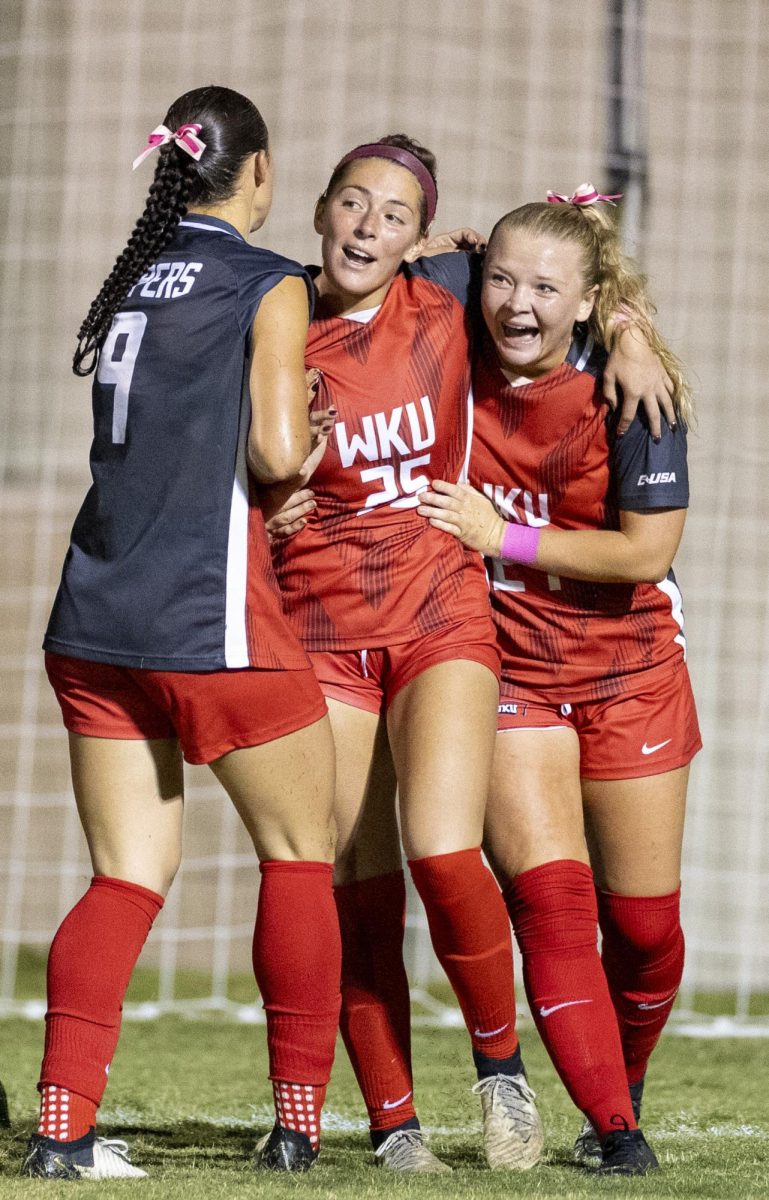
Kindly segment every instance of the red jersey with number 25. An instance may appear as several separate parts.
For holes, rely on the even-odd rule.
[[[317,504],[304,529],[285,542],[274,544],[274,560],[288,618],[309,651],[375,648],[404,642],[488,610],[487,587],[482,560],[452,537],[434,529],[416,513],[419,492],[435,478],[458,479],[466,464],[469,433],[469,332],[463,303],[449,285],[403,272],[395,278],[379,311],[365,324],[339,317],[313,320],[309,333],[305,362],[321,371],[317,408],[337,407],[336,425],[323,458],[311,481]],[[458,255],[457,272],[467,275],[465,255]]]
[[[685,430],[664,428],[661,443],[655,444],[640,416],[621,439],[614,438],[615,420],[601,396],[602,351],[586,349],[578,369],[568,362],[531,384],[511,387],[487,349],[488,360],[477,363],[473,380],[475,403],[470,483],[489,497],[506,520],[561,529],[619,529],[619,510],[642,511],[665,507],[680,508],[688,506]],[[562,703],[606,698],[650,684],[656,671],[666,671],[685,655],[681,598],[672,572],[657,584],[606,584],[558,577],[497,558],[490,562],[492,607],[502,654],[502,678],[516,685],[516,694]]]

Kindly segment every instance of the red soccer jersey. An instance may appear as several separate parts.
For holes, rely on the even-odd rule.
[[[504,519],[534,526],[550,525],[559,529],[619,529],[619,508],[637,511],[658,507],[685,507],[688,501],[684,432],[678,438],[668,430],[657,447],[638,417],[625,437],[615,441],[611,435],[599,377],[566,363],[532,384],[511,387],[487,350],[487,361],[479,361],[474,371],[475,412],[469,482],[489,496]],[[650,672],[667,669],[685,654],[680,596],[672,573],[658,584],[605,584],[558,577],[497,558],[490,563],[492,607],[502,654],[502,675],[523,698],[545,698],[558,703],[606,698],[651,682]]]
[[[430,527],[416,512],[419,491],[435,478],[457,479],[465,466],[468,448],[469,334],[464,306],[451,290],[431,280],[402,273],[395,278],[380,309],[366,325],[340,317],[312,321],[305,361],[322,372],[317,407],[337,407],[336,425],[323,459],[311,482],[317,504],[302,532],[274,546],[274,561],[287,615],[309,651],[368,649],[400,643],[486,610],[487,586],[480,558],[451,537]]]

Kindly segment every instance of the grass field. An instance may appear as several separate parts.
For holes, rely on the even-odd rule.
[[[549,1200],[592,1196],[769,1198],[769,1040],[695,1040],[668,1036],[658,1048],[649,1077],[643,1126],[662,1163],[660,1173],[642,1180],[598,1179],[570,1163],[570,1147],[580,1122],[530,1027],[522,1031],[524,1053],[547,1128],[548,1149],[545,1163],[525,1174],[493,1173],[484,1168],[480,1149],[478,1100],[469,1092],[473,1079],[466,1039],[460,1031],[418,1029],[415,1033],[417,1101],[423,1126],[431,1131],[431,1145],[454,1169],[454,1177],[397,1178],[372,1166],[362,1106],[344,1051],[340,1046],[325,1113],[321,1162],[305,1177],[255,1174],[248,1166],[255,1135],[272,1125],[263,1027],[243,1026],[217,1019],[192,1020],[166,1017],[147,1023],[126,1022],[101,1114],[101,1132],[130,1141],[134,1161],[152,1173],[148,1181],[91,1184],[49,1183],[15,1178],[36,1112],[35,1084],[42,1048],[42,1024],[20,1019],[0,1020],[0,1074],[9,1095],[13,1128],[0,1133],[0,1197],[71,1196],[73,1187],[107,1199],[136,1189],[151,1200],[214,1200],[227,1196],[279,1199],[303,1194],[335,1200],[354,1200],[392,1194],[428,1198],[529,1196]]]

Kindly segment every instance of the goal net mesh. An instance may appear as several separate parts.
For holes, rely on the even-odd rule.
[[[284,0],[279,6],[234,0],[212,12],[205,0],[129,6],[118,0],[6,0],[0,63],[0,107],[6,147],[1,188],[0,505],[0,651],[4,680],[0,701],[0,1011],[38,1010],[41,993],[27,968],[44,954],[56,925],[85,888],[90,868],[70,789],[66,742],[55,700],[42,674],[40,644],[73,517],[87,483],[90,407],[88,386],[69,372],[74,332],[140,210],[152,165],[132,176],[129,164],[175,95],[210,79],[253,95],[270,125],[278,172],[274,210],[260,241],[305,262],[317,259],[312,206],[338,156],[351,145],[402,128],[436,150],[440,167],[439,229],[471,224],[483,231],[514,204],[608,178],[609,44],[618,6],[603,0],[485,0],[477,5],[445,0],[439,10],[394,0],[385,9],[369,0]],[[623,6],[639,23],[625,99],[642,127],[649,196],[634,248],[651,278],[662,329],[691,370],[699,406],[699,426],[690,439],[693,506],[676,566],[685,599],[691,666],[706,746],[692,770],[683,892],[688,951],[681,1011],[721,1013],[729,1028],[760,1028],[769,989],[769,846],[766,815],[769,778],[769,423],[765,395],[769,367],[767,145],[769,89],[766,0],[641,0]],[[141,961],[159,973],[154,1007],[233,1004],[234,982],[248,975],[258,876],[246,834],[211,775],[197,768],[188,774],[185,864]],[[411,896],[407,960],[415,987],[423,989],[439,976],[421,910]],[[257,1014],[254,1000],[240,1014]]]

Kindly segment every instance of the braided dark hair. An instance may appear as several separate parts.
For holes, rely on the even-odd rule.
[[[408,151],[418,159],[427,170],[437,185],[437,161],[435,155],[418,141],[401,132],[375,139],[376,144],[395,147]],[[338,189],[342,186],[342,182],[348,170],[352,164],[342,162],[335,167],[324,191],[319,198],[319,202],[324,202]],[[428,226],[427,218],[428,210],[426,197],[422,194],[420,210],[420,234],[426,234]]]
[[[177,226],[191,203],[207,204],[227,201],[234,194],[243,163],[251,154],[268,148],[268,132],[260,113],[249,99],[227,88],[212,85],[188,91],[172,104],[162,123],[172,130],[194,122],[201,126],[200,136],[207,147],[197,162],[171,142],[160,148],[154,177],[143,212],[111,271],[91,305],[78,334],[78,344],[73,360],[73,372],[86,377],[95,369],[101,349],[115,314],[131,288],[171,241]]]

